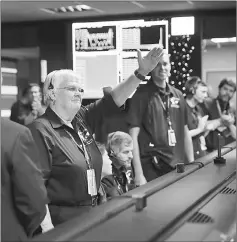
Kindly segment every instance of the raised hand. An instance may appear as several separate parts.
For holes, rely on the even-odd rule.
[[[38,111],[40,109],[41,109],[42,106],[40,101],[38,100],[34,100],[32,104],[32,109]]]
[[[141,52],[140,50],[137,50],[138,62],[139,68],[138,66],[138,71],[141,75],[145,76],[155,68],[160,60],[164,53],[164,52],[163,48],[159,46],[160,47],[155,47],[151,50],[149,52],[146,56],[142,57]]]

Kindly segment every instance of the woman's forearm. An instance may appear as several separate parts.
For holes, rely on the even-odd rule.
[[[142,57],[141,53],[138,49],[137,53],[138,61],[138,66],[137,73],[138,77],[133,73],[128,79],[119,84],[112,90],[111,95],[114,100],[114,101],[118,107],[122,106],[130,95],[134,92],[140,83],[145,77],[148,73],[152,71],[157,65],[164,53],[162,47],[154,47],[146,56]]]
[[[119,84],[112,90],[111,95],[114,101],[118,107],[121,107],[132,93],[134,92],[139,85],[141,81],[133,74],[126,80]]]

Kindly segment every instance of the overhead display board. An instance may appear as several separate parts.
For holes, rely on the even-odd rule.
[[[73,62],[73,69],[77,74],[85,91],[85,98],[99,98],[103,96],[102,88],[108,86],[114,87],[120,82],[129,77],[138,66],[136,49],[140,49],[143,56],[151,49],[159,44],[162,44],[164,48],[168,50],[168,21],[155,21],[133,20],[127,21],[96,22],[78,23],[72,23],[72,30]]]

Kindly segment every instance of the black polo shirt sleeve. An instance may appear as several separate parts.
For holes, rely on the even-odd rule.
[[[148,96],[146,93],[142,92],[135,92],[129,103],[129,108],[127,118],[126,120],[129,127],[130,128],[136,127],[140,127],[142,123],[144,115],[147,109],[148,103]]]
[[[52,161],[52,149],[54,145],[53,137],[46,131],[44,126],[42,123],[35,121],[35,122],[29,125],[28,126],[28,127],[31,131],[33,137],[38,149],[39,155],[40,153],[40,164],[38,165],[40,170],[42,171],[44,180],[47,181],[49,177],[51,171]]]
[[[90,128],[92,133],[95,133],[96,129],[98,126],[98,124],[101,124],[103,119],[106,118],[110,117],[120,112],[119,108],[115,103],[111,95],[109,94],[98,100],[93,103],[90,104],[85,107],[83,111],[82,108],[80,111],[82,115],[85,119],[87,123],[87,124]]]
[[[11,153],[13,171],[11,174],[11,179],[14,187],[13,194],[19,217],[22,224],[27,232],[28,236],[32,236],[32,235],[35,230],[43,220],[46,213],[45,205],[48,201],[47,200],[47,193],[42,178],[42,174],[37,167],[39,158],[36,146],[29,130],[24,128],[16,138],[14,147]]]

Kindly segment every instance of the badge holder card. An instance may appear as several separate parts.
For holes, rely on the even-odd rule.
[[[81,139],[83,147],[86,161],[88,166],[87,173],[87,180],[88,190],[88,194],[92,196],[92,198],[95,196],[97,196],[97,187],[96,182],[95,171],[92,167],[90,162],[90,158],[84,143],[83,144],[83,140]],[[78,134],[80,138],[81,138],[79,132]]]
[[[169,146],[175,146],[176,142],[176,139],[174,130],[170,128],[168,131],[168,136]]]
[[[87,176],[88,190],[88,194],[90,194],[92,196],[96,196],[97,194],[97,188],[96,184],[95,173],[94,169],[88,169],[87,172]]]
[[[168,115],[167,119],[169,127],[168,132],[168,138],[169,146],[175,146],[177,141],[176,140],[175,132],[172,128],[172,125],[169,115]]]

